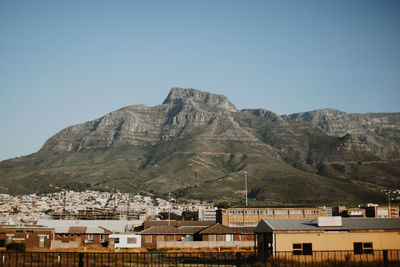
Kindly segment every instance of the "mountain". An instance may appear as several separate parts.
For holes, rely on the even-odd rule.
[[[311,116],[304,113],[280,116],[270,111],[259,109],[238,110],[226,97],[193,89],[173,88],[161,105],[150,107],[139,105],[128,106],[112,112],[98,119],[66,128],[49,139],[37,153],[0,162],[0,192],[14,193],[49,192],[61,187],[79,190],[87,189],[108,190],[115,188],[128,192],[142,192],[163,197],[171,191],[176,197],[239,203],[244,200],[244,172],[248,172],[249,197],[251,202],[269,204],[293,203],[298,204],[384,201],[385,195],[379,190],[399,185],[400,177],[399,157],[393,147],[386,147],[386,143],[399,146],[398,114],[375,114],[362,120],[363,114],[355,116],[351,114],[341,115],[347,119],[342,122],[328,112],[325,116],[315,113]],[[379,135],[370,135],[365,125],[375,128]],[[358,135],[362,129],[365,135]],[[328,122],[322,123],[320,117]]]

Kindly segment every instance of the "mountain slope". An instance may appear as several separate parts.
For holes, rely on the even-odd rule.
[[[244,199],[243,182],[243,172],[248,171],[250,198],[257,203],[317,203],[375,201],[385,198],[378,188],[399,184],[400,168],[391,161],[384,161],[358,138],[348,135],[344,137],[332,136],[319,127],[298,117],[280,116],[267,110],[238,110],[226,97],[193,89],[173,88],[161,105],[150,107],[142,105],[128,106],[112,112],[96,120],[68,127],[49,139],[38,152],[27,156],[0,162],[0,191],[12,193],[44,192],[53,190],[57,186],[79,189],[91,188],[105,190],[116,187],[123,191],[144,192],[162,196],[172,191],[177,197],[211,200],[221,200],[237,203]],[[348,163],[371,162],[384,162],[389,168],[361,164],[357,170]],[[376,176],[357,176],[369,168],[376,172]],[[385,178],[377,177],[384,172]]]

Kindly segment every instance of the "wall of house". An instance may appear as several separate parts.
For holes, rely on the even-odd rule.
[[[229,241],[231,242],[223,241],[194,241],[190,242],[172,241],[162,241],[157,243],[157,248],[184,248],[188,249],[193,248],[193,249],[200,248],[216,248],[220,247],[248,248],[253,248],[254,246],[254,242],[252,241]]]
[[[100,234],[93,234],[93,241],[89,242],[88,239],[88,234],[63,234],[59,233],[55,235],[54,241],[59,241],[64,244],[71,243],[79,243],[80,246],[84,246],[86,244],[95,244],[100,245],[104,242],[107,242],[109,238],[109,234],[105,234],[105,241],[101,241]],[[68,247],[66,244],[66,248]]]
[[[142,247],[147,248],[157,248],[157,244],[158,242],[167,241],[181,241],[183,237],[184,238],[187,236],[185,235],[161,235],[163,234],[157,235],[143,235],[142,233],[141,238],[141,243]]]
[[[119,243],[117,243],[113,242],[113,247],[116,248],[137,248],[141,247],[141,237],[140,235],[126,234],[114,234],[109,236],[111,240],[115,240],[115,238],[119,238]],[[133,241],[136,241],[134,244]]]
[[[276,233],[275,238],[275,245],[276,251],[293,251],[293,243],[312,243],[312,251],[335,250],[353,250],[354,248],[353,242],[373,242],[373,250],[396,249],[400,249],[400,231],[385,232],[381,231],[379,232],[365,231],[363,232],[323,232],[319,233],[315,232],[311,233]]]
[[[9,235],[10,236],[12,236],[12,242],[20,243],[24,243],[25,244],[27,249],[31,249],[32,248],[37,249],[41,247],[39,245],[40,241],[40,237],[43,236],[44,238],[44,248],[48,248],[49,249],[51,245],[51,241],[53,237],[53,231],[51,230],[41,230],[33,229],[35,230],[27,229],[17,229],[19,230],[13,229],[3,229],[2,232],[2,236],[5,236],[5,242],[3,243],[7,244]]]
[[[227,241],[227,237],[226,234],[203,234],[201,240],[204,241]],[[254,234],[232,234],[232,237],[233,239],[229,241],[254,241]]]

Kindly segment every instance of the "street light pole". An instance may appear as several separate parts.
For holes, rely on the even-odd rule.
[[[246,171],[244,172],[245,178],[245,198],[246,206],[248,206],[248,202],[247,193],[248,192],[247,185],[247,173]]]
[[[388,210],[388,217],[391,218],[391,202],[390,195],[391,191],[389,188],[388,195],[388,205],[389,203]]]

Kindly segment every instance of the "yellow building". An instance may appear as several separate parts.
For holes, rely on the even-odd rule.
[[[315,218],[328,215],[325,209],[320,208],[308,207],[233,207],[235,208],[221,209],[217,210],[216,218],[216,222],[229,227],[253,227],[257,226],[261,219],[275,218],[276,219],[294,219]]]
[[[331,217],[321,217],[316,219],[262,219],[255,230],[257,246],[258,251],[260,255],[268,256],[303,257],[304,260],[311,255],[316,255],[323,252],[330,257],[339,256],[333,252],[340,252],[340,257],[346,257],[351,260],[362,255],[365,257],[372,257],[375,251],[392,250],[400,250],[400,218],[387,218],[383,219],[375,218],[353,218]]]

